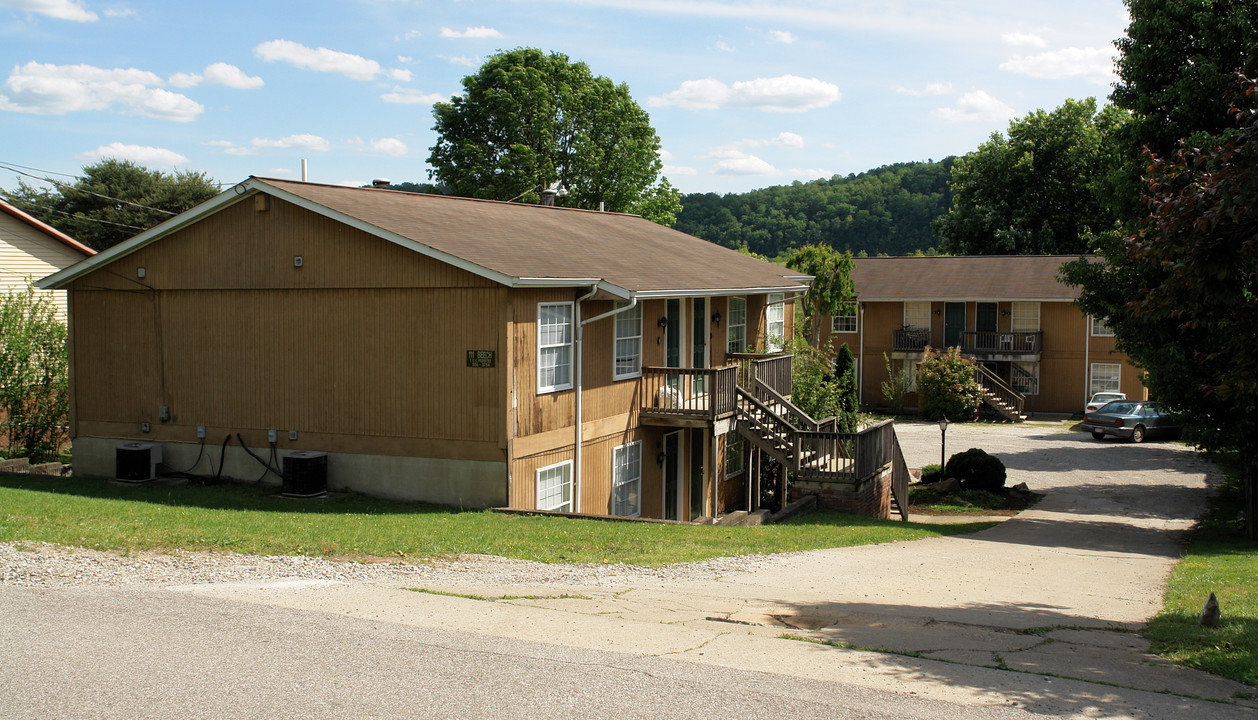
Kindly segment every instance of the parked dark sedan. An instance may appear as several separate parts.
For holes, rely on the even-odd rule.
[[[1138,443],[1149,437],[1157,435],[1176,436],[1181,432],[1180,422],[1172,415],[1160,409],[1157,403],[1125,400],[1118,400],[1107,403],[1093,412],[1086,413],[1082,428],[1091,432],[1094,439],[1100,440],[1109,435],[1131,440]]]

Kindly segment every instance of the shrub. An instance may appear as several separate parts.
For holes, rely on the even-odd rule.
[[[911,390],[912,378],[909,370],[905,366],[895,371],[892,359],[884,352],[884,357],[887,379],[881,383],[882,396],[885,403],[893,413],[902,412],[904,407],[904,398]]]
[[[859,413],[855,371],[855,358],[845,343],[840,349],[834,365],[824,354],[806,346],[794,347],[792,387],[792,402],[816,421],[835,416],[839,432],[856,432],[859,424]]]
[[[933,483],[945,479],[944,468],[938,464],[929,464],[922,467],[920,481],[923,483]]]
[[[46,295],[38,294],[29,287],[0,297],[0,414],[0,433],[7,438],[8,455],[26,454],[35,463],[56,458],[62,441],[68,406],[66,328],[57,318],[55,308]]]
[[[953,455],[946,463],[946,477],[958,479],[964,490],[979,490],[994,492],[1004,487],[1007,476],[1005,465],[999,459],[978,448],[972,448],[964,452]]]
[[[927,347],[918,373],[917,386],[920,407],[924,415],[932,419],[938,419],[944,415],[955,421],[965,421],[974,419],[982,399],[983,389],[978,381],[973,361],[961,357],[958,347],[949,348],[945,351],[937,351]]]

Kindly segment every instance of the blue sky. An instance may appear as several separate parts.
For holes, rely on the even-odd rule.
[[[1123,35],[1129,18],[1121,0],[778,0],[460,0],[313,0],[186,2],[138,0],[0,0],[0,164],[71,175],[103,157],[126,157],[154,169],[203,171],[228,186],[253,175],[299,179],[304,157],[311,181],[362,185],[379,176],[396,181],[427,181],[429,147],[435,142],[431,105],[460,91],[460,80],[495,51],[527,46],[563,53],[614,81],[626,83],[660,135],[666,177],[684,192],[735,192],[969,152],[1015,117],[1060,105],[1065,98],[1106,97],[1113,81],[1113,40]],[[0,187],[16,188],[17,174],[0,168]]]

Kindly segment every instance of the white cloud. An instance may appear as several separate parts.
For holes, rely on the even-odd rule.
[[[1009,105],[980,90],[976,90],[963,94],[953,107],[935,109],[931,114],[947,122],[1003,122],[1011,119],[1017,114]]]
[[[289,168],[282,168],[272,168],[267,170],[266,173],[269,176],[279,176],[290,175],[295,174],[293,170]]]
[[[239,146],[229,141],[220,140],[206,142],[210,146],[222,148],[227,154],[236,155],[252,155],[264,150],[273,149],[297,149],[318,152],[330,151],[330,145],[326,139],[315,135],[307,134],[296,134],[277,139],[254,138],[248,146]]]
[[[421,31],[417,30],[409,30],[403,35],[403,39],[409,41],[421,37]]]
[[[1042,79],[1051,79],[1055,80],[1080,77],[1099,84],[1107,85],[1115,80],[1114,63],[1115,50],[1111,47],[1085,48],[1068,47],[1058,50],[1025,57],[1019,55],[999,66],[1000,69]]]
[[[809,168],[807,169],[793,168],[787,172],[792,176],[808,178],[828,178],[832,177],[836,174],[829,170],[818,168]]]
[[[413,75],[410,70],[402,69],[390,69],[388,73],[389,78],[401,82],[411,82]]]
[[[476,67],[480,65],[480,58],[476,56],[457,56],[453,57],[449,56],[438,56],[447,60],[452,64],[461,65],[471,67]]]
[[[14,69],[0,91],[0,109],[24,113],[59,115],[73,112],[110,110],[116,107],[127,113],[159,119],[186,122],[194,119],[204,111],[204,107],[186,96],[161,88],[166,82],[153,73],[132,68],[103,69],[87,65],[70,65],[62,66],[31,62]]]
[[[1017,32],[1009,32],[1001,35],[1002,41],[1006,44],[1014,46],[1028,46],[1040,48],[1046,47],[1047,43],[1042,37],[1032,34]]]
[[[192,87],[200,84],[205,79],[201,75],[194,73],[176,73],[167,78],[167,84],[180,88]]]
[[[446,27],[441,28],[441,37],[450,38],[479,39],[489,39],[504,38],[503,34],[497,30],[486,26],[479,26],[475,27],[468,27],[462,31],[456,31]]]
[[[798,134],[790,132],[781,132],[776,136],[766,139],[750,139],[746,138],[720,146],[711,152],[716,153],[729,150],[739,150],[750,147],[773,146],[791,149],[799,149],[804,147],[805,143],[803,137]]]
[[[665,106],[676,105],[689,110],[714,109],[725,107],[747,107],[779,112],[800,112],[825,107],[841,99],[842,95],[837,85],[815,78],[805,78],[789,74],[773,78],[759,78],[748,81],[738,81],[729,86],[713,78],[686,81],[675,91],[647,99],[650,106]]]
[[[80,22],[95,22],[99,17],[93,12],[85,8],[80,0],[0,0],[0,8],[7,8],[44,15],[52,18]]]
[[[713,165],[713,173],[720,175],[780,176],[784,173],[769,163],[754,155],[735,150],[726,150],[724,151],[716,151],[708,157],[714,157],[718,159]]]
[[[375,61],[353,54],[322,48],[310,48],[298,43],[280,39],[264,42],[255,47],[254,53],[265,61],[281,61],[302,69],[340,74],[358,80],[371,80],[382,71],[381,66]]]
[[[735,48],[723,40],[718,40],[715,46],[716,49],[725,52],[734,52]]]
[[[118,18],[129,17],[135,15],[135,10],[129,9],[105,9],[103,13],[105,17],[114,18]]]
[[[659,157],[662,162],[669,162],[675,159],[675,155],[666,149],[662,148],[657,153]]]
[[[923,89],[913,89],[898,85],[893,88],[896,93],[918,97],[929,96],[938,96],[952,93],[953,88],[951,83],[942,83],[937,82],[927,84]]]
[[[394,157],[400,157],[406,155],[408,151],[408,146],[401,140],[394,138],[383,138],[370,141],[370,147],[373,152]]]
[[[264,83],[263,78],[256,76],[249,76],[236,66],[218,61],[207,66],[204,72],[205,81],[212,84],[217,84],[239,89],[254,89],[262,87]]]
[[[795,38],[790,32],[781,30],[769,30],[767,34],[770,40],[785,44],[790,44],[794,42]]]
[[[125,144],[118,142],[114,142],[80,154],[77,158],[88,163],[108,158],[114,158],[132,161],[145,166],[161,166],[174,167],[188,162],[188,158],[176,152],[162,148]]]
[[[402,104],[431,104],[448,100],[448,96],[435,93],[423,93],[417,90],[395,86],[392,91],[381,95],[382,100],[389,103]]]
[[[400,55],[396,57],[399,63],[406,64],[415,64],[415,59],[411,56],[402,56]]]

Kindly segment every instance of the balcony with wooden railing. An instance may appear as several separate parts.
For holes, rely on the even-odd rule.
[[[1043,333],[1039,331],[1031,332],[963,332],[961,352],[986,359],[998,356],[1026,356],[1039,355],[1042,351]]]
[[[644,367],[639,387],[640,416],[644,424],[675,426],[703,426],[734,415],[736,407],[737,364],[718,368],[688,368]]]
[[[726,357],[729,361],[738,365],[738,387],[753,388],[754,381],[758,380],[780,395],[789,397],[792,392],[792,381],[793,355],[777,353],[728,353]]]
[[[930,345],[930,331],[925,329],[903,328],[893,331],[892,348],[894,352],[923,353],[926,346]]]

